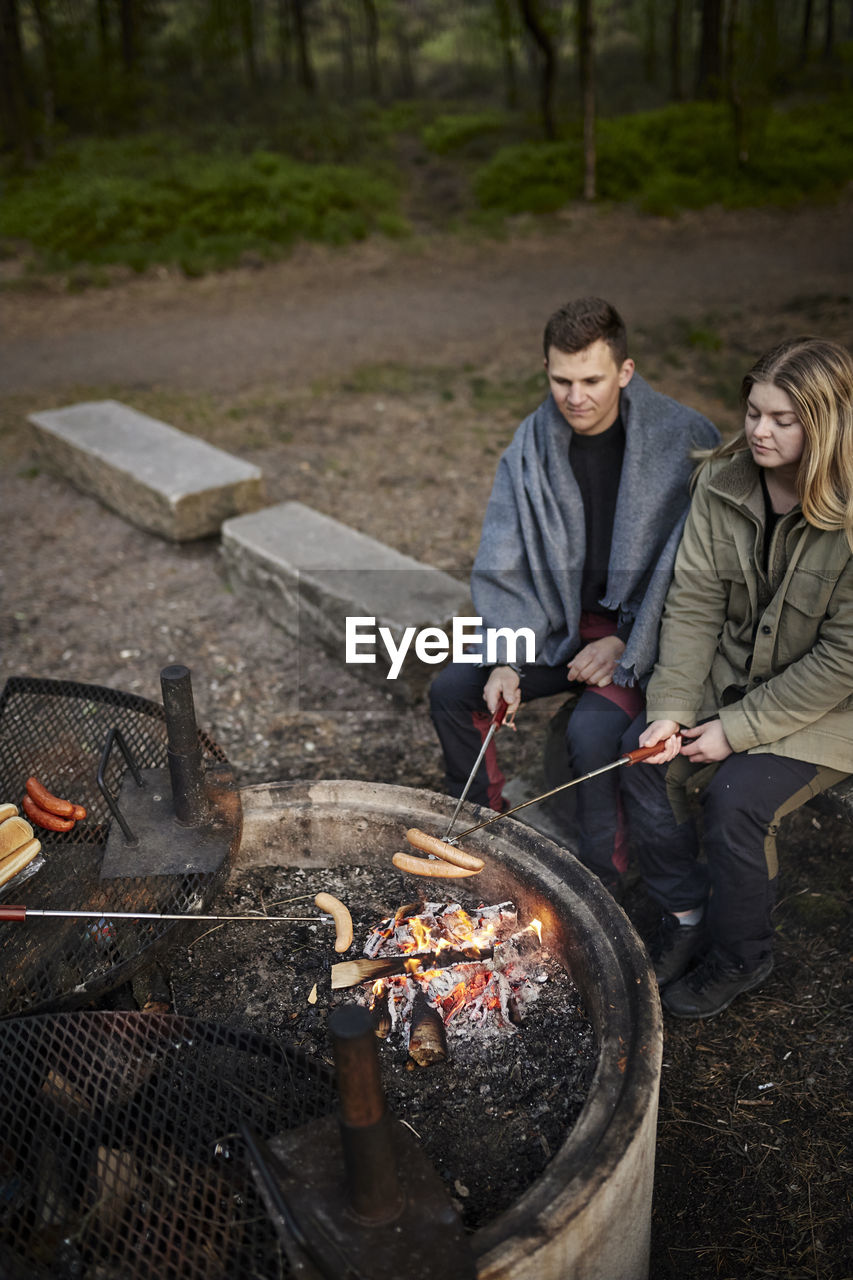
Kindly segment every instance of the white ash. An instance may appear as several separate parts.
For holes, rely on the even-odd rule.
[[[510,935],[517,925],[517,911],[511,901],[465,911],[459,903],[427,903],[415,916],[403,918],[395,924],[395,915],[383,920],[368,935],[363,951],[365,957],[396,956],[403,952],[422,949],[435,950],[439,942],[460,949],[473,945],[483,947]],[[430,933],[430,942],[421,948],[412,924],[413,920]]]
[[[529,926],[516,932],[517,910],[510,901],[466,912],[458,903],[442,904],[427,903],[417,916],[396,921],[390,916],[369,933],[363,952],[370,957],[399,955],[422,949],[436,950],[440,942],[461,950],[472,945],[495,948],[493,956],[410,974],[393,976],[365,985],[355,994],[358,1002],[372,1008],[380,1000],[386,1000],[391,1025],[387,1037],[408,1043],[412,1007],[419,990],[424,992],[429,1004],[440,1012],[448,1037],[461,1038],[515,1034],[527,1007],[538,998],[542,983],[548,980],[537,935]]]

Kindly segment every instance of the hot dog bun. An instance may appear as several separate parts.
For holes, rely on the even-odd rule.
[[[34,835],[33,829],[29,822],[19,816],[11,816],[0,824],[0,860],[11,854],[20,847],[32,839]]]
[[[10,817],[17,816],[19,812],[17,806],[11,803],[0,804],[0,825]]]
[[[16,875],[32,862],[41,849],[41,845],[38,839],[32,838],[0,861],[0,885],[4,884]]]

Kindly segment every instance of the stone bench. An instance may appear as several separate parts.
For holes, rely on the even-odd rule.
[[[224,519],[256,509],[263,501],[261,469],[117,401],[107,400],[79,404],[29,415],[38,454],[46,468],[94,496],[136,526],[174,541],[192,540],[218,534]]]
[[[394,697],[407,701],[420,698],[441,664],[426,664],[416,657],[411,643],[398,676],[388,679],[393,664],[378,629],[386,626],[398,650],[406,629],[440,628],[449,632],[452,618],[470,616],[472,609],[467,587],[443,572],[421,563],[298,502],[290,501],[226,521],[222,529],[222,550],[232,587],[251,593],[272,620],[303,645],[319,646],[354,674],[379,684]],[[363,638],[373,631],[377,641],[361,640],[353,652],[376,658],[373,662],[347,663],[347,618],[373,619],[372,627],[363,621],[359,629]]]

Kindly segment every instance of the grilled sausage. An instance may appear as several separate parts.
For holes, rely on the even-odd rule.
[[[22,799],[22,807],[30,821],[45,829],[60,832],[68,832],[75,826],[75,819],[71,817],[61,817],[51,812],[43,810],[32,798],[28,793]]]
[[[36,805],[43,811],[65,818],[74,818],[74,805],[68,801],[55,796],[44,787],[35,777],[31,775],[26,782],[26,791]]]
[[[455,865],[473,871],[481,871],[484,865],[483,860],[460,849],[443,840],[429,835],[417,829],[409,829],[406,833],[406,838],[414,847],[431,854]]]
[[[350,913],[345,904],[330,894],[322,892],[316,895],[314,899],[315,907],[332,915],[336,929],[336,935],[335,950],[340,953],[346,951],[352,943],[353,937],[353,926]]]
[[[476,869],[466,869],[452,864],[441,859],[433,860],[417,857],[408,853],[396,852],[392,859],[393,865],[402,871],[432,878],[461,878],[477,874]]]

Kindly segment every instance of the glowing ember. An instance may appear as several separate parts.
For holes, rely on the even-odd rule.
[[[536,998],[547,976],[536,954],[541,943],[541,922],[535,920],[519,931],[516,908],[509,903],[480,907],[471,915],[458,904],[427,904],[418,915],[406,916],[402,911],[380,923],[369,935],[363,953],[370,958],[428,952],[436,954],[450,947],[471,958],[442,968],[420,969],[421,961],[414,957],[406,964],[406,973],[380,979],[364,987],[360,1000],[371,1008],[387,1005],[392,1031],[406,1032],[416,994],[422,990],[429,1004],[439,1012],[449,1034],[470,1034],[471,1029],[492,1034],[514,1033],[526,1005]],[[486,947],[494,950],[491,958],[478,955]]]

